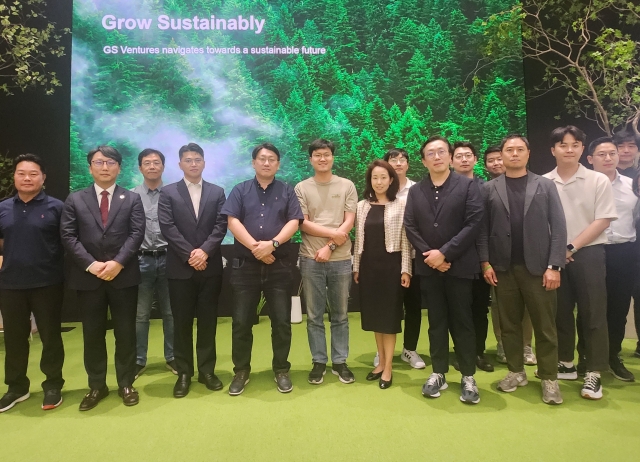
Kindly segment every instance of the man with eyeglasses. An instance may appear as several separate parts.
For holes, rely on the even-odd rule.
[[[637,275],[638,262],[636,241],[635,214],[638,199],[632,190],[632,180],[620,173],[617,169],[619,158],[619,153],[613,139],[609,137],[595,139],[589,146],[588,161],[596,172],[604,173],[611,182],[618,219],[612,222],[605,231],[607,239],[605,246],[607,302],[607,321],[609,340],[609,364],[611,373],[619,380],[632,383],[636,378],[624,365],[620,355],[631,298]]]
[[[144,182],[131,190],[140,195],[144,207],[146,220],[145,237],[138,253],[138,262],[140,266],[142,281],[139,287],[136,326],[137,347],[136,370],[135,377],[136,379],[146,370],[150,316],[155,292],[157,295],[157,303],[163,322],[164,344],[164,355],[167,367],[172,373],[177,374],[173,350],[174,332],[173,317],[171,311],[168,283],[166,276],[166,263],[167,243],[161,232],[158,219],[158,202],[162,185],[162,175],[165,163],[165,157],[160,151],[148,148],[143,150],[138,156],[139,169],[143,176]]]
[[[422,161],[428,172],[424,179],[409,190],[404,220],[407,237],[416,251],[416,272],[420,277],[420,286],[428,308],[430,349],[433,371],[422,388],[424,397],[435,398],[440,397],[440,392],[448,387],[445,377],[449,367],[449,333],[453,339],[455,351],[462,375],[460,400],[464,403],[475,404],[481,400],[474,376],[476,367],[475,336],[471,307],[472,301],[472,282],[477,276],[480,265],[475,243],[479,232],[483,214],[483,202],[479,188],[473,180],[449,171],[453,150],[446,137],[432,136],[420,146]]]
[[[353,227],[358,198],[355,186],[351,181],[333,174],[332,169],[334,158],[335,146],[330,140],[316,139],[308,147],[309,159],[315,175],[298,183],[295,189],[304,217],[301,227],[300,266],[307,312],[307,331],[313,366],[308,378],[309,383],[317,385],[322,383],[328,360],[324,321],[324,313],[329,308],[331,327],[331,371],[343,384],[353,383],[356,379],[346,363],[349,351],[349,323],[347,311],[352,272],[350,231]]]
[[[115,364],[119,395],[126,406],[136,405],[139,401],[138,393],[133,386],[136,362],[136,319],[138,287],[141,281],[140,270],[136,256],[144,238],[145,228],[144,208],[140,196],[117,185],[116,180],[121,170],[122,157],[114,147],[100,146],[87,154],[89,169],[95,183],[87,188],[70,194],[66,200],[61,219],[60,231],[63,245],[72,262],[68,277],[68,288],[76,290],[82,316],[84,347],[84,364],[88,375],[90,391],[85,396],[80,405],[80,411],[89,411],[110,393],[106,383],[107,363],[106,334],[107,318],[109,310],[114,327],[115,345]]]
[[[161,231],[168,244],[166,267],[166,276],[168,280],[170,302],[174,323],[174,354],[178,378],[172,391],[175,398],[184,398],[189,392],[192,378],[195,372],[193,345],[193,324],[197,317],[197,335],[196,346],[198,381],[211,391],[218,391],[224,387],[221,381],[215,374],[216,356],[216,339],[218,300],[221,292],[223,271],[221,245],[227,230],[226,218],[220,213],[226,200],[223,188],[203,180],[202,175],[205,167],[204,150],[197,143],[189,143],[179,148],[179,168],[185,173],[182,180],[162,187],[158,203],[158,215]]]
[[[293,387],[289,374],[291,364],[288,360],[291,344],[291,275],[296,256],[294,248],[289,241],[304,219],[294,188],[274,178],[280,166],[280,152],[272,143],[262,143],[252,150],[252,165],[255,171],[255,178],[240,183],[233,188],[222,211],[228,218],[228,226],[234,237],[234,254],[231,271],[231,284],[233,295],[232,354],[235,375],[229,388],[229,395],[234,396],[241,394],[249,380],[253,339],[252,329],[256,318],[256,310],[262,293],[265,297],[271,323],[271,339],[273,355],[272,366],[278,391],[282,393],[292,392]]]

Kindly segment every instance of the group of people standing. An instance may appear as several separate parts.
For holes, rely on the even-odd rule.
[[[276,179],[281,153],[270,142],[257,146],[251,154],[255,177],[236,185],[227,197],[221,187],[203,180],[204,149],[192,142],[180,148],[178,156],[184,179],[164,186],[162,180],[166,157],[156,149],[144,149],[137,160],[145,182],[130,191],[116,185],[123,158],[113,147],[99,146],[86,156],[94,184],[69,196],[64,204],[43,192],[46,171],[41,158],[27,153],[14,160],[16,195],[0,204],[0,230],[4,259],[0,276],[0,307],[5,325],[5,382],[10,389],[0,400],[0,413],[29,398],[28,364],[30,316],[33,312],[43,344],[41,368],[45,375],[43,409],[54,409],[62,403],[64,349],[60,332],[63,282],[77,294],[83,328],[85,366],[90,390],[79,405],[82,412],[92,409],[108,396],[106,334],[109,315],[113,323],[118,394],[127,407],[140,402],[133,383],[146,369],[150,311],[155,292],[163,322],[166,367],[178,377],[172,393],[177,399],[188,395],[193,375],[210,390],[222,390],[223,384],[215,374],[217,316],[223,269],[221,244],[228,229],[234,236],[234,258],[229,262],[232,293],[232,358],[235,373],[227,392],[241,395],[250,379],[254,321],[261,296],[265,297],[271,322],[274,378],[279,392],[291,392],[291,273],[299,258],[307,315],[307,330],[312,362],[308,383],[322,384],[329,360],[323,315],[329,312],[331,371],[345,385],[356,381],[346,362],[349,355],[348,301],[352,281],[356,283],[363,330],[374,332],[377,349],[373,370],[365,378],[386,389],[392,386],[396,335],[405,329],[401,358],[416,369],[427,367],[417,351],[423,301],[428,311],[430,356],[433,369],[422,389],[423,396],[436,399],[448,386],[449,334],[453,339],[462,403],[476,404],[481,400],[474,376],[476,368],[490,372],[494,366],[484,357],[490,303],[498,341],[498,359],[506,361],[509,371],[497,388],[508,393],[529,383],[523,365],[537,363],[544,403],[562,403],[557,380],[585,376],[581,396],[594,399],[602,398],[601,373],[610,369],[619,380],[635,380],[619,358],[628,308],[636,285],[637,139],[629,134],[594,140],[587,149],[591,171],[579,163],[587,138],[576,126],[557,128],[551,135],[551,149],[558,167],[543,177],[528,171],[529,143],[522,135],[511,135],[485,153],[484,163],[493,180],[485,182],[473,174],[478,155],[473,145],[434,135],[421,145],[420,156],[427,173],[418,184],[408,179],[409,156],[403,149],[393,149],[367,167],[362,201],[352,181],[332,174],[335,144],[318,138],[307,149],[314,175],[293,187]],[[299,229],[302,240],[298,254],[290,240]],[[579,364],[573,365],[577,322]],[[537,360],[530,346],[534,331]],[[194,321],[197,325],[194,362]],[[353,252],[350,234],[355,225]]]

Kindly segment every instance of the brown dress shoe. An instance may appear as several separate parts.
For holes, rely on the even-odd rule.
[[[118,389],[118,394],[122,399],[125,406],[133,406],[139,404],[139,395],[135,388],[131,387],[122,387]]]
[[[79,411],[87,411],[93,409],[103,399],[107,397],[109,393],[109,389],[105,386],[104,388],[100,389],[92,389],[86,394],[81,403],[79,407]]]

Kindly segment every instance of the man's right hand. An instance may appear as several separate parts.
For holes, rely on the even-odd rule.
[[[483,273],[484,278],[487,283],[493,286],[497,286],[498,280],[495,272],[491,265],[487,262],[481,262],[481,266]]]
[[[331,240],[338,246],[340,246],[346,242],[349,237],[348,233],[343,232],[338,230],[336,230],[332,233]]]
[[[264,263],[269,265],[275,262],[276,259],[275,258],[272,254],[270,254],[261,259],[259,260],[262,261]]]
[[[102,262],[96,261],[88,268],[88,271],[92,274],[96,276],[101,272],[102,272],[106,265],[106,262]]]

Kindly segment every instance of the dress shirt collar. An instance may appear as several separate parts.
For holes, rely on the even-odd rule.
[[[254,175],[254,182],[255,184],[258,188],[263,189],[258,180],[256,175],[255,177]],[[266,190],[270,188],[271,186],[275,184],[276,180],[275,175],[271,182],[267,186],[264,190]]]
[[[141,185],[146,194],[149,194],[150,191],[159,192],[160,192],[163,186],[163,185],[162,181],[157,188],[153,190],[150,189],[146,183],[147,182],[143,182],[142,185]]]
[[[188,189],[190,185],[196,185],[196,184],[201,186],[202,187],[203,185],[203,181],[201,177],[200,180],[198,183],[193,183],[186,179],[186,177],[185,176],[184,181]]]
[[[94,186],[97,196],[100,197],[103,190],[105,190],[105,189],[99,186],[95,183],[94,182]],[[113,197],[116,185],[115,183],[108,188],[106,188],[106,190],[109,194],[110,197]]]

